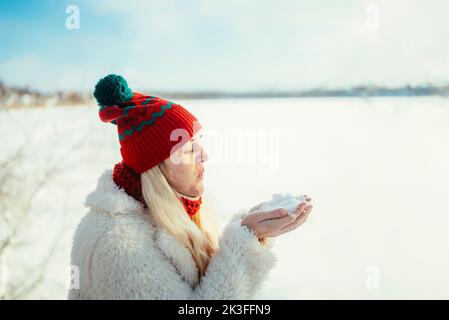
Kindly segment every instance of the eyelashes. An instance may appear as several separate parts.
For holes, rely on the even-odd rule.
[[[195,149],[193,143],[184,153],[186,154],[190,154],[194,153]]]
[[[202,143],[199,141],[202,141],[203,135],[202,133],[198,138],[190,142],[190,146],[187,151],[183,152],[186,154],[191,154],[195,153],[195,145],[197,145],[198,150],[201,150],[202,148]]]

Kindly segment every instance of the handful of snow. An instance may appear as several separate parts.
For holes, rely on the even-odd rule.
[[[292,214],[300,203],[307,202],[304,195],[297,196],[293,196],[289,193],[284,194],[274,194],[271,200],[264,203],[262,205],[257,211],[269,211],[280,208],[284,208],[288,210],[288,214]]]

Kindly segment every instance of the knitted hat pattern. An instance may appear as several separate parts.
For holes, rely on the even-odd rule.
[[[195,116],[179,104],[154,96],[134,92],[129,88],[125,79],[119,75],[111,74],[99,80],[95,87],[94,95],[100,107],[99,114],[101,121],[116,125],[117,129],[123,163],[139,174],[144,172],[170,157],[171,154],[180,148],[192,138],[202,127]]]

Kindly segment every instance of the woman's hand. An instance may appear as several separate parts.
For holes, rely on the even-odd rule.
[[[299,205],[293,213],[289,215],[286,209],[276,209],[271,211],[259,212],[258,210],[262,205],[262,203],[250,209],[249,214],[242,219],[241,225],[245,226],[253,230],[259,238],[274,237],[281,235],[281,234],[289,232],[295,229],[304,223],[311,212],[313,206],[310,204],[311,198],[306,196],[306,202]]]

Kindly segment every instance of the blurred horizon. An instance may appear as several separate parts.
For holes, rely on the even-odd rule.
[[[103,1],[54,2],[49,0],[29,1],[0,2],[0,39],[2,46],[0,53],[0,80],[9,86],[27,87],[44,92],[71,91],[90,92],[98,79],[109,73],[123,74],[134,90],[199,92],[204,91],[244,92],[312,90],[318,88],[334,89],[361,86],[397,87],[431,85],[439,86],[449,84],[449,50],[446,14],[449,4],[443,1],[420,2],[416,1],[346,1],[342,2],[284,1],[281,6],[269,1],[250,1],[246,2],[197,0],[187,3],[180,1]],[[77,18],[79,28],[68,28]]]

